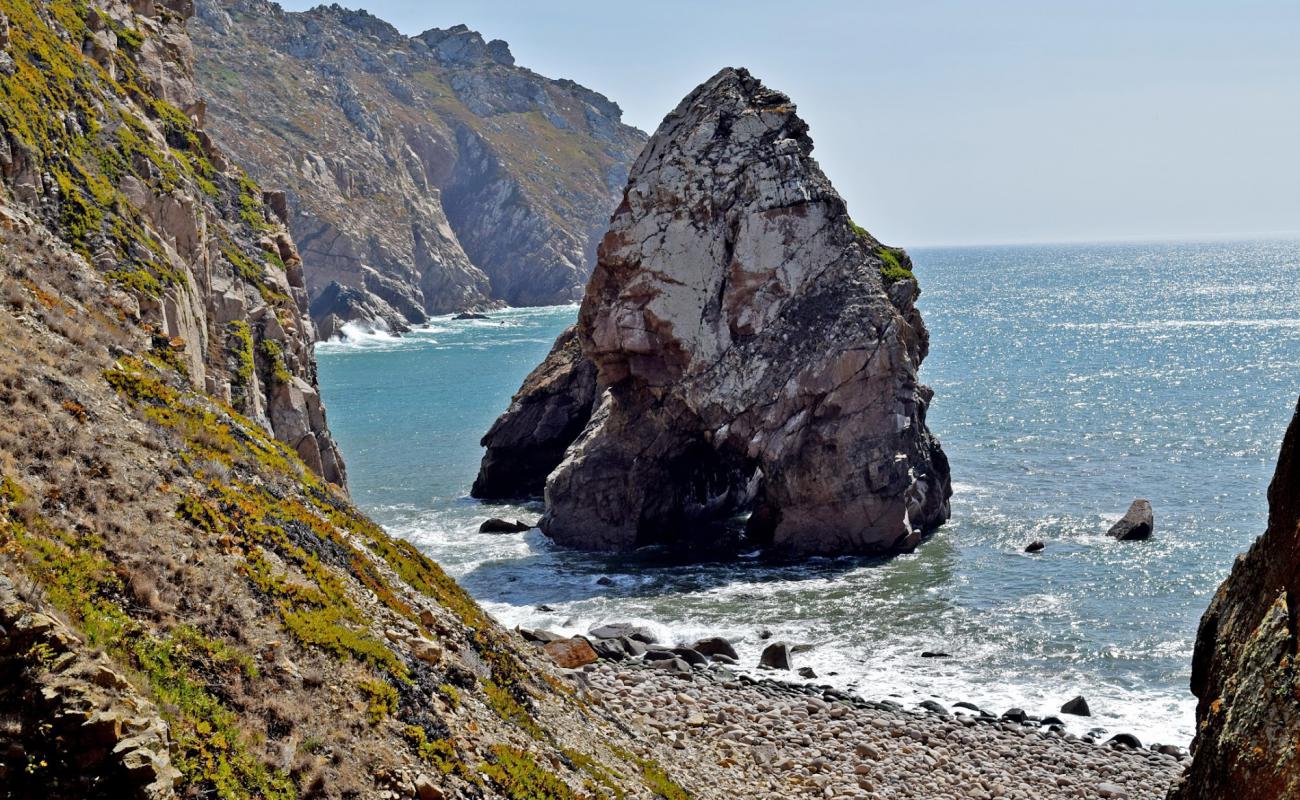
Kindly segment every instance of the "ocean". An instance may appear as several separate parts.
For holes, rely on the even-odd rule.
[[[1300,386],[1300,241],[1254,241],[912,249],[932,348],[920,375],[936,392],[929,418],[953,465],[952,519],[911,554],[885,560],[842,558],[773,565],[752,555],[706,564],[681,564],[654,552],[612,557],[560,550],[537,531],[506,536],[477,534],[477,525],[490,515],[535,520],[541,508],[481,504],[467,496],[481,456],[479,439],[559,332],[576,318],[576,306],[498,311],[485,321],[437,320],[401,338],[377,334],[318,345],[320,380],[331,424],[346,459],[353,499],[392,533],[415,543],[447,569],[503,624],[581,633],[594,623],[629,620],[648,625],[669,643],[720,634],[736,641],[744,664],[755,665],[764,636],[814,647],[794,658],[819,673],[815,681],[902,703],[971,701],[998,714],[1013,706],[1044,716],[1078,693],[1088,698],[1092,719],[1065,718],[1076,734],[1095,727],[1134,733],[1143,740],[1187,745],[1194,732],[1194,699],[1189,692],[1190,660],[1199,617],[1235,558],[1265,527],[1267,486]],[[1116,542],[1103,534],[1138,496],[1152,501],[1156,534],[1147,542]],[[1035,538],[1048,544],[1040,555],[1021,552]],[[926,650],[950,653],[950,659],[920,658]]]

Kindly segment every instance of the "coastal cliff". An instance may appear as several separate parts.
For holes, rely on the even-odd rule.
[[[914,302],[920,293],[905,252],[882,244],[852,222],[843,202],[811,156],[812,142],[789,97],[765,87],[745,70],[726,69],[693,91],[662,123],[633,167],[623,197],[603,240],[575,331],[584,358],[594,363],[599,395],[592,410],[583,380],[567,381],[578,390],[564,405],[553,402],[554,381],[537,381],[536,375],[573,372],[573,348],[558,344],[484,440],[488,450],[475,492],[485,497],[533,487],[546,471],[544,531],[562,545],[619,551],[657,543],[688,547],[717,540],[727,519],[748,512],[747,535],[756,543],[791,553],[898,552],[947,519],[950,490],[947,461],[924,419],[932,393],[916,377],[928,349],[928,334]],[[577,429],[584,415],[591,416],[557,462],[558,436]],[[535,430],[535,454],[520,458],[528,428]]]
[[[1196,737],[1192,745],[1193,761],[1183,782],[1170,793],[1170,800],[1214,800],[1230,796],[1242,800],[1278,800],[1300,796],[1300,667],[1297,662],[1300,652],[1300,490],[1300,406],[1283,442],[1270,490],[1268,528],[1237,561],[1215,595],[1200,624],[1193,658],[1191,687],[1198,700]]]
[[[516,65],[507,44],[459,26],[406,36],[370,14],[330,5],[292,14],[265,0],[199,0],[191,29],[196,42],[197,79],[211,108],[213,138],[239,156],[256,179],[283,190],[287,222],[303,253],[307,286],[323,338],[337,332],[343,322],[380,320],[393,331],[425,321],[428,315],[499,305],[563,304],[578,300],[591,269],[595,247],[645,135],[623,123],[616,103],[571,81],[549,79]]]
[[[597,716],[540,656],[495,623],[440,568],[409,544],[392,539],[347,502],[342,467],[319,401],[301,262],[272,195],[267,195],[210,140],[191,72],[187,0],[0,0],[0,796],[7,798],[445,798],[687,795],[638,738]]]

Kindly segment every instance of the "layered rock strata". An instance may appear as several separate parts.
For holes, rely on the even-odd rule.
[[[391,330],[424,322],[428,315],[499,305],[537,305],[576,302],[590,272],[596,245],[645,135],[621,122],[621,109],[606,98],[571,81],[549,79],[516,65],[507,44],[459,26],[408,37],[370,14],[329,5],[294,14],[264,0],[199,0],[191,28],[197,44],[197,76],[210,106],[213,136],[239,156],[257,180],[284,190],[286,219],[303,252],[307,285],[313,301],[335,282],[364,295],[352,308]],[[325,335],[337,331],[322,315],[315,317]]]
[[[1214,596],[1200,624],[1193,657],[1191,687],[1197,698],[1197,734],[1192,744],[1193,762],[1183,783],[1170,793],[1171,800],[1208,800],[1231,797],[1241,800],[1278,800],[1300,796],[1300,665],[1300,496],[1300,406],[1285,437],[1269,492],[1269,527],[1236,562],[1230,574]]]
[[[584,358],[594,365],[599,396],[590,418],[545,480],[546,511],[540,526],[560,544],[618,551],[660,543],[688,547],[718,540],[729,518],[748,513],[747,534],[758,543],[793,553],[891,552],[908,549],[948,517],[948,463],[924,419],[932,393],[916,379],[929,336],[915,304],[919,292],[905,252],[883,246],[849,219],[844,203],[811,156],[812,142],[789,97],[765,87],[745,70],[726,69],[691,93],[664,121],[632,168],[624,196],[603,239],[575,330]],[[477,487],[514,482],[521,488],[534,487],[558,444],[555,432],[573,428],[587,412],[585,387],[559,402],[536,374],[575,374],[573,350],[558,344],[485,439],[488,451]],[[568,410],[568,416],[537,425],[538,408]],[[525,474],[505,476],[502,461]]]

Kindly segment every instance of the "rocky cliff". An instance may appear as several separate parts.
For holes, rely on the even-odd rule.
[[[546,469],[544,530],[560,543],[595,549],[627,549],[653,543],[694,544],[713,540],[726,519],[748,512],[748,536],[775,549],[798,553],[891,552],[909,548],[948,517],[949,478],[946,458],[924,423],[931,392],[916,380],[928,347],[928,335],[914,303],[919,292],[905,252],[885,247],[850,220],[843,202],[811,156],[812,142],[789,97],[765,87],[744,70],[726,69],[694,91],[662,123],[631,170],[624,197],[600,246],[598,262],[582,304],[576,334],[585,358],[594,364],[599,395],[594,410],[584,402],[588,389],[576,376],[564,379],[582,392],[565,405],[545,396],[556,383],[536,376],[573,373],[571,348],[559,345],[485,439],[489,451],[476,487],[483,496],[511,481],[529,489]],[[556,464],[556,432],[574,429],[554,418],[564,412],[589,421]],[[536,431],[537,449],[532,460],[519,458],[529,427]],[[497,481],[495,472],[522,467],[536,472]]]
[[[368,13],[327,6],[292,14],[265,0],[199,0],[191,27],[197,46],[197,76],[209,105],[213,138],[238,154],[257,180],[285,191],[285,212],[303,254],[308,291],[315,300],[335,282],[360,294],[342,305],[324,302],[315,318],[327,335],[343,320],[379,316],[393,328],[423,321],[427,315],[496,304],[529,305],[565,303],[579,300],[601,235],[644,135],[621,122],[617,104],[570,81],[548,79],[516,65],[507,45],[459,26],[408,37]]]
[[[190,70],[186,0],[0,0],[0,796],[7,798],[375,798],[687,796],[629,732],[599,718],[556,672],[490,619],[453,581],[411,545],[392,539],[349,505],[316,389],[301,264],[277,206],[208,139]]]
[[[1196,736],[1193,745],[1193,760],[1184,782],[1170,793],[1171,800],[1215,800],[1230,797],[1246,800],[1277,800],[1300,797],[1300,754],[1300,626],[1300,406],[1284,440],[1269,494],[1269,528],[1236,562],[1228,578],[1219,589],[1201,621],[1194,652],[1191,687],[1198,699]]]

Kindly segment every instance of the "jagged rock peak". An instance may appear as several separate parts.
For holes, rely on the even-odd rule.
[[[728,68],[694,90],[662,123],[632,168],[622,203],[611,221],[580,311],[577,334],[585,358],[595,363],[600,397],[588,423],[546,480],[544,530],[562,544],[598,549],[624,549],[657,543],[685,546],[716,543],[723,521],[749,512],[748,533],[758,543],[797,553],[886,552],[910,548],[948,516],[949,478],[946,458],[924,424],[931,391],[917,382],[916,372],[928,349],[928,335],[914,303],[918,290],[903,251],[885,248],[850,221],[844,203],[811,156],[812,141],[788,96],[767,88],[744,69]],[[506,416],[561,408],[555,401],[531,402],[525,390]],[[492,429],[519,449],[519,427],[503,419]],[[490,433],[485,469],[500,463],[503,444]],[[551,418],[536,430],[538,450],[554,445],[543,435],[563,427]]]

